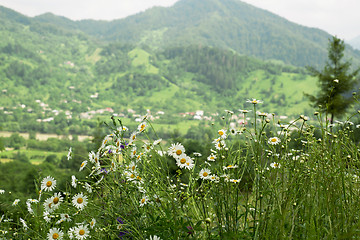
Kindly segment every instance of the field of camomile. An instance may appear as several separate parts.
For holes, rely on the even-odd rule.
[[[188,152],[182,143],[147,138],[150,130],[156,133],[146,115],[136,129],[129,129],[117,118],[108,123],[109,133],[103,140],[99,149],[93,149],[79,167],[79,171],[87,176],[83,178],[73,175],[64,189],[60,189],[58,176],[52,175],[34,179],[38,188],[37,198],[25,200],[12,199],[10,204],[0,203],[1,208],[8,210],[0,218],[0,239],[146,239],[337,239],[360,239],[360,177],[359,169],[360,151],[359,144],[355,138],[360,133],[357,125],[352,122],[360,113],[351,114],[344,121],[330,124],[325,113],[315,112],[313,116],[302,116],[290,122],[281,122],[276,115],[258,112],[261,101],[254,99],[248,101],[249,110],[241,110],[250,121],[239,128],[230,128],[231,111],[226,111],[222,129],[213,129],[218,133],[207,156],[197,152]],[[5,190],[0,190],[0,201],[13,197]],[[72,161],[73,153],[70,147],[67,161]]]

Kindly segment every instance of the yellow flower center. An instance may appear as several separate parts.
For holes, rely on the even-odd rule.
[[[84,235],[85,234],[85,230],[81,229],[79,232],[79,235]]]
[[[231,168],[232,166],[233,165],[228,165],[227,168]]]
[[[203,174],[204,177],[207,177],[208,175],[207,171],[206,173],[205,171]]]
[[[214,156],[212,156],[209,158],[213,160],[214,158]]]
[[[51,187],[52,185],[52,181],[48,181],[46,184],[47,187]]]
[[[142,198],[141,201],[141,203],[145,203],[146,199],[145,201],[145,198]]]
[[[94,225],[94,221],[91,221],[90,225],[93,226]]]
[[[133,153],[134,156],[136,154],[136,150],[134,150]]]
[[[52,237],[54,239],[58,239],[59,235],[58,233],[54,233]]]
[[[276,142],[278,140],[276,138],[272,138],[271,141],[272,142]]]
[[[218,132],[220,136],[224,135],[224,132],[222,131],[220,131]]]
[[[132,169],[133,172],[135,170],[135,166],[132,166],[131,170]]]
[[[132,137],[132,140],[135,140],[136,136],[134,134]]]
[[[132,178],[135,178],[135,175],[133,174],[132,173],[130,177]]]
[[[56,204],[59,202],[59,198],[57,197],[56,196],[53,200],[53,203]]]
[[[96,164],[98,162],[98,158],[96,156],[95,160]]]
[[[85,164],[84,161],[81,165],[82,168]]]
[[[189,167],[190,163],[189,162],[186,163]]]
[[[177,155],[181,155],[182,154],[182,150],[178,149],[176,152]]]
[[[78,205],[79,204],[82,204],[83,202],[83,200],[80,196],[77,200]]]
[[[136,177],[138,178],[136,179],[141,180],[141,177],[139,176]]]
[[[184,158],[183,157],[180,161],[181,164],[185,164],[186,163],[186,159]]]

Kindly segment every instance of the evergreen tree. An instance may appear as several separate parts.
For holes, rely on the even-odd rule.
[[[354,71],[350,72],[351,68],[351,61],[343,61],[345,46],[344,41],[334,36],[329,40],[328,53],[328,60],[323,70],[319,71],[312,67],[307,67],[311,74],[317,77],[319,81],[320,92],[316,96],[305,94],[310,100],[313,107],[319,107],[320,111],[331,115],[331,123],[333,123],[334,118],[346,112],[347,108],[350,107],[354,100],[351,95],[350,92],[358,81],[357,75],[358,75],[360,68],[359,68]]]

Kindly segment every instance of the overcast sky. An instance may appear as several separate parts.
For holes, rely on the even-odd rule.
[[[360,35],[360,0],[242,0],[245,2],[261,8],[266,9],[283,17],[293,22],[306,26],[319,28],[339,37],[348,40]],[[0,0],[0,5],[13,9],[30,17],[47,12],[51,12],[57,15],[64,16],[73,20],[88,19],[97,19],[110,20],[122,18],[145,10],[153,6],[171,6],[178,0]]]

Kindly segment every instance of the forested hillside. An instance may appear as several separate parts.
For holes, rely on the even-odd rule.
[[[287,64],[299,66],[305,66],[309,65],[322,66],[327,57],[327,42],[330,35],[323,30],[298,25],[272,13],[255,7],[238,0],[181,0],[171,7],[155,7],[144,12],[122,19],[111,21],[96,21],[92,20],[74,21],[49,14],[36,17],[38,21],[50,22],[63,27],[81,30],[100,39],[110,41],[118,40],[125,43],[142,44],[158,48],[198,44],[234,50],[240,54],[253,56],[265,60],[277,59]],[[360,51],[351,49],[348,45],[347,56],[357,63],[360,63]]]
[[[100,116],[108,117],[114,115],[129,119],[133,119],[150,111],[158,124],[178,124],[186,115],[188,119],[193,119],[195,112],[199,110],[212,121],[214,116],[225,109],[235,110],[250,107],[243,103],[248,99],[255,98],[265,100],[261,110],[283,115],[313,112],[303,96],[303,92],[312,93],[316,90],[316,80],[308,75],[304,68],[278,61],[266,61],[242,54],[228,47],[203,41],[194,35],[194,40],[174,47],[177,37],[173,36],[174,44],[164,45],[160,48],[146,42],[127,41],[132,37],[112,28],[111,32],[128,37],[113,42],[110,35],[99,35],[97,28],[110,31],[109,25],[121,27],[120,21],[137,22],[131,32],[136,35],[143,27],[141,23],[151,23],[146,16],[151,16],[157,21],[171,23],[173,27],[184,27],[185,31],[191,22],[203,21],[219,14],[219,24],[228,25],[220,22],[230,16],[229,22],[243,8],[248,8],[257,13],[263,11],[237,1],[211,1],[205,6],[202,0],[191,2],[184,0],[169,8],[155,8],[125,19],[111,22],[101,21],[81,21],[75,22],[65,18],[47,14],[34,18],[30,18],[6,8],[0,7],[0,73],[1,83],[0,116],[2,129],[12,131],[28,131],[85,134],[95,127]],[[213,33],[220,39],[227,40],[226,34],[214,31],[213,26],[203,26],[202,29]],[[163,21],[161,16],[165,13],[176,18],[175,22]],[[285,50],[282,56],[291,58],[295,56]],[[242,37],[233,36],[233,41],[241,42]],[[268,22],[275,16],[266,12]],[[280,22],[294,26],[285,20],[276,17]],[[192,5],[199,14],[195,15],[192,9]],[[201,31],[193,28],[194,33]],[[168,33],[162,36],[171,37]],[[207,39],[215,39],[209,35]],[[180,9],[184,15],[179,15]],[[152,33],[151,36],[161,36]],[[249,12],[246,16],[254,15]],[[254,33],[262,32],[258,29]],[[325,33],[317,31],[321,35]]]

